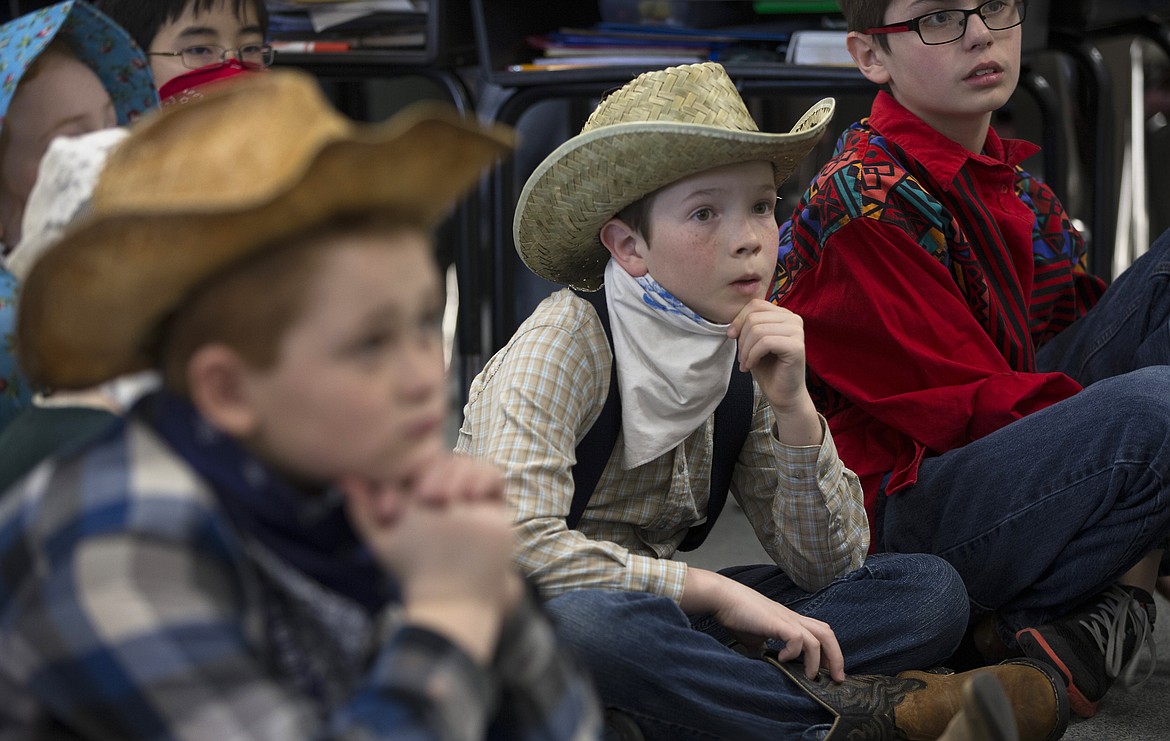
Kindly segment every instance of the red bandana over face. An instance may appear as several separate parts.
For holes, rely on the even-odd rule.
[[[163,106],[186,103],[203,97],[202,87],[244,73],[250,73],[258,71],[243,64],[238,60],[231,59],[222,63],[211,65],[187,72],[168,81],[159,88],[159,95]]]

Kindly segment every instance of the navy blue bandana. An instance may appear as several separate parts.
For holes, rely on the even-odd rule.
[[[315,581],[361,604],[369,613],[375,613],[394,596],[391,583],[354,532],[346,516],[341,492],[331,489],[307,490],[296,486],[251,455],[239,442],[210,425],[185,397],[162,390],[143,399],[135,409],[213,489],[234,525],[247,537],[255,538],[266,548]]]

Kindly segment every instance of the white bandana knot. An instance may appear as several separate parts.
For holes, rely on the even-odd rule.
[[[611,259],[605,270],[606,299],[610,315],[621,400],[623,441],[623,468],[630,469],[650,461],[671,450],[708,419],[725,395],[736,354],[736,342],[727,336],[728,325],[708,322],[657,283],[649,274],[635,279]]]

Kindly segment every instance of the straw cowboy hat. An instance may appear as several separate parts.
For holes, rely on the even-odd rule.
[[[89,213],[35,261],[20,292],[17,347],[22,366],[33,381],[55,389],[85,388],[125,373],[153,367],[159,331],[167,318],[205,279],[261,249],[274,247],[339,214],[370,209],[386,212],[406,224],[428,229],[437,224],[490,165],[510,151],[514,135],[505,127],[484,128],[440,103],[421,103],[380,124],[356,124],[333,109],[311,76],[295,70],[273,70],[215,90],[195,105],[170,107],[141,122],[109,156],[94,189]]]
[[[644,73],[603,99],[579,133],[552,152],[536,169],[521,192],[514,220],[514,240],[520,257],[533,272],[551,281],[590,291],[601,286],[608,253],[598,238],[602,225],[626,206],[681,178],[714,167],[746,161],[771,161],[778,187],[819,140],[832,116],[836,101],[828,97],[813,105],[787,134],[761,133],[724,68],[716,63],[699,63]]]

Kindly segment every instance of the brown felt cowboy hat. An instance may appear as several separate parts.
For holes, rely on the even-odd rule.
[[[337,112],[323,96],[316,81],[304,72],[276,69],[212,92],[195,105],[171,107],[144,121],[110,155],[95,187],[89,213],[41,256],[23,283],[18,311],[18,351],[22,365],[33,381],[52,388],[82,388],[154,365],[153,348],[161,325],[195,288],[211,276],[251,254],[295,236],[339,214],[375,208],[420,228],[433,228],[494,161],[510,152],[514,135],[505,127],[484,128],[438,102],[419,104],[380,124],[355,123]]]
[[[602,225],[625,207],[678,179],[718,166],[747,161],[771,161],[778,187],[819,140],[832,116],[836,101],[827,97],[811,107],[788,133],[761,133],[723,66],[708,62],[644,73],[603,99],[579,133],[552,152],[536,169],[521,192],[514,219],[514,239],[520,257],[531,270],[550,281],[589,290],[600,287],[608,254],[598,237]]]

